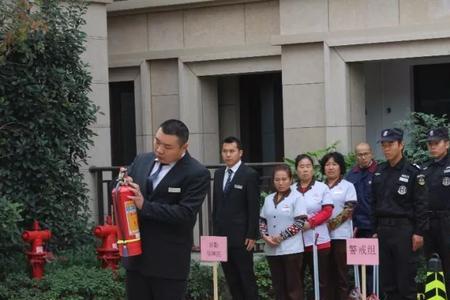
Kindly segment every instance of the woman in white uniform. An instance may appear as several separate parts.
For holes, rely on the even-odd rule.
[[[329,293],[328,283],[329,271],[330,238],[328,229],[326,223],[331,216],[333,208],[333,202],[328,188],[325,184],[314,179],[314,174],[313,159],[304,153],[296,157],[295,164],[299,181],[292,186],[300,193],[300,201],[306,204],[308,218],[303,227],[303,236],[305,248],[303,258],[301,285],[304,286],[306,268],[309,268],[310,275],[314,273],[312,246],[316,242],[318,251],[319,288],[320,292],[320,298],[324,300],[329,300],[328,292]],[[317,242],[314,234],[318,235]]]
[[[325,155],[320,162],[322,172],[326,177],[325,182],[330,190],[331,195],[334,207],[331,218],[328,222],[328,227],[330,231],[331,244],[330,265],[330,299],[341,300],[347,300],[350,289],[348,274],[348,267],[346,261],[346,239],[351,238],[353,232],[352,225],[350,220],[354,206],[356,205],[357,198],[356,191],[353,184],[343,178],[346,171],[345,160],[342,154],[336,152],[332,152]]]
[[[275,192],[266,197],[260,215],[260,227],[261,235],[266,244],[264,248],[269,265],[272,277],[272,281],[277,300],[304,300],[304,292],[301,285],[299,284],[304,250],[301,231],[306,218],[306,207],[305,203],[300,201],[300,195],[295,189],[291,189],[292,179],[292,173],[289,166],[283,164],[275,167],[273,174],[273,184],[275,188]]]

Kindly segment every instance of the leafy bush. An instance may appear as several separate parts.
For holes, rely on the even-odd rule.
[[[25,267],[17,268],[5,278],[0,286],[0,299],[37,299],[41,300],[69,299],[124,299],[125,295],[125,287],[124,283],[125,273],[122,269],[115,273],[109,270],[99,268],[100,263],[96,258],[96,252],[93,243],[73,250],[61,251],[51,260],[45,265],[45,275],[43,279],[39,281],[30,279]]]
[[[274,299],[274,292],[273,290],[271,276],[267,260],[266,258],[261,258],[256,261],[254,267],[257,281],[258,289],[259,296],[261,300],[270,299]]]
[[[21,233],[17,224],[22,220],[21,216],[22,206],[20,203],[10,202],[4,197],[0,196],[0,238],[0,280],[2,280],[2,274],[5,274],[7,270],[16,265],[16,257],[12,254],[22,250],[20,246]]]
[[[59,251],[53,257],[46,266],[46,273],[50,273],[54,271],[59,269],[68,268],[73,266],[96,267],[100,267],[101,265],[100,261],[97,259],[95,246],[92,242],[91,244],[84,245],[78,248]]]
[[[316,180],[323,181],[324,177],[320,170],[320,159],[325,155],[330,152],[337,151],[337,147],[340,142],[336,142],[324,148],[315,151],[305,152],[312,158],[314,162],[314,168],[315,176]],[[348,153],[341,153],[344,155],[347,171],[356,163],[356,155],[352,152]],[[295,158],[293,159],[285,158],[285,163],[288,164],[291,168],[294,176],[294,180],[297,180],[297,177],[295,165]]]
[[[37,299],[41,300],[68,299],[106,299],[124,299],[125,293],[125,289],[123,283],[117,280],[123,281],[123,271],[119,272],[117,277],[111,270],[100,269],[96,267],[76,266],[56,269],[52,272],[48,273],[42,280],[38,281],[29,278],[28,274],[24,273],[13,273],[7,277],[0,289],[0,299]]]
[[[90,102],[89,97],[91,78],[85,65],[80,58],[85,49],[84,44],[86,36],[80,29],[84,22],[83,16],[86,11],[86,5],[81,1],[73,0],[61,5],[61,1],[55,0],[38,1],[21,0],[17,1],[0,1],[0,198],[7,203],[21,203],[14,208],[17,213],[20,207],[22,220],[18,219],[20,231],[30,228],[34,219],[38,219],[43,227],[51,229],[53,234],[53,248],[77,247],[90,239],[91,235],[88,230],[88,198],[87,188],[79,169],[81,164],[85,161],[93,132],[87,127],[95,121],[96,106]],[[17,240],[11,240],[10,235],[0,234],[0,244],[9,243],[18,247]]]
[[[437,127],[449,127],[448,119],[446,115],[439,117],[432,114],[429,114],[417,112],[412,112],[407,119],[396,122],[406,133],[406,142],[404,151],[404,155],[412,162],[420,164],[429,159],[426,142],[426,133],[430,130]]]
[[[192,260],[188,282],[187,291],[187,300],[198,300],[213,299],[213,271],[211,266],[205,266],[196,261]],[[228,291],[225,279],[220,267],[219,265],[218,270],[218,283],[219,295],[221,295],[221,299],[226,298]]]

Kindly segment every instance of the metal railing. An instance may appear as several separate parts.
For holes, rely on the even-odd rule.
[[[103,224],[105,219],[105,215],[111,215],[112,211],[112,206],[111,183],[117,176],[120,167],[101,167],[91,166],[88,171],[95,176],[96,198],[98,212],[98,216],[97,220],[98,224]],[[212,196],[213,181],[214,171],[224,165],[219,164],[213,165],[205,165],[211,173],[210,184],[210,188],[207,193],[205,201],[200,210],[198,216],[194,240],[196,245],[197,245],[201,235],[207,235],[212,233],[212,205],[213,201]],[[273,167],[281,163],[282,162],[267,162],[263,163],[246,163],[246,165],[255,169],[260,174],[260,192],[269,192],[271,185],[270,179],[272,174]]]

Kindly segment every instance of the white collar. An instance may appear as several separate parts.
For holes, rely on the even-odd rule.
[[[226,173],[228,169],[231,169],[233,172],[234,175],[242,163],[242,162],[240,159],[236,164],[231,167],[232,168],[228,167],[226,169]]]
[[[186,152],[187,151],[183,152],[180,158],[181,159],[179,159],[175,161],[165,165],[166,166],[172,167],[180,160],[186,155]],[[158,159],[159,158],[155,158],[155,162],[160,163]]]

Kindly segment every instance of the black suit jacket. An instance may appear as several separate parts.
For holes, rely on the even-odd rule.
[[[228,247],[243,247],[245,243],[245,238],[253,239],[257,239],[259,231],[259,200],[260,198],[258,185],[259,181],[259,176],[256,171],[242,163],[234,175],[231,182],[231,187],[227,193],[223,192],[223,183],[225,166],[215,171],[214,178],[213,203],[213,222],[214,234],[220,236],[226,236],[228,239]]]
[[[174,166],[159,183],[150,196],[145,195],[147,178],[154,165],[155,157],[154,153],[146,153],[136,157],[129,169],[128,173],[140,187],[145,199],[142,209],[138,211],[139,225],[142,243],[142,255],[123,259],[124,267],[129,270],[138,270],[142,275],[171,279],[187,279],[189,273],[191,252],[193,241],[193,228],[196,222],[196,218],[209,188],[210,174],[207,169],[187,153]]]

